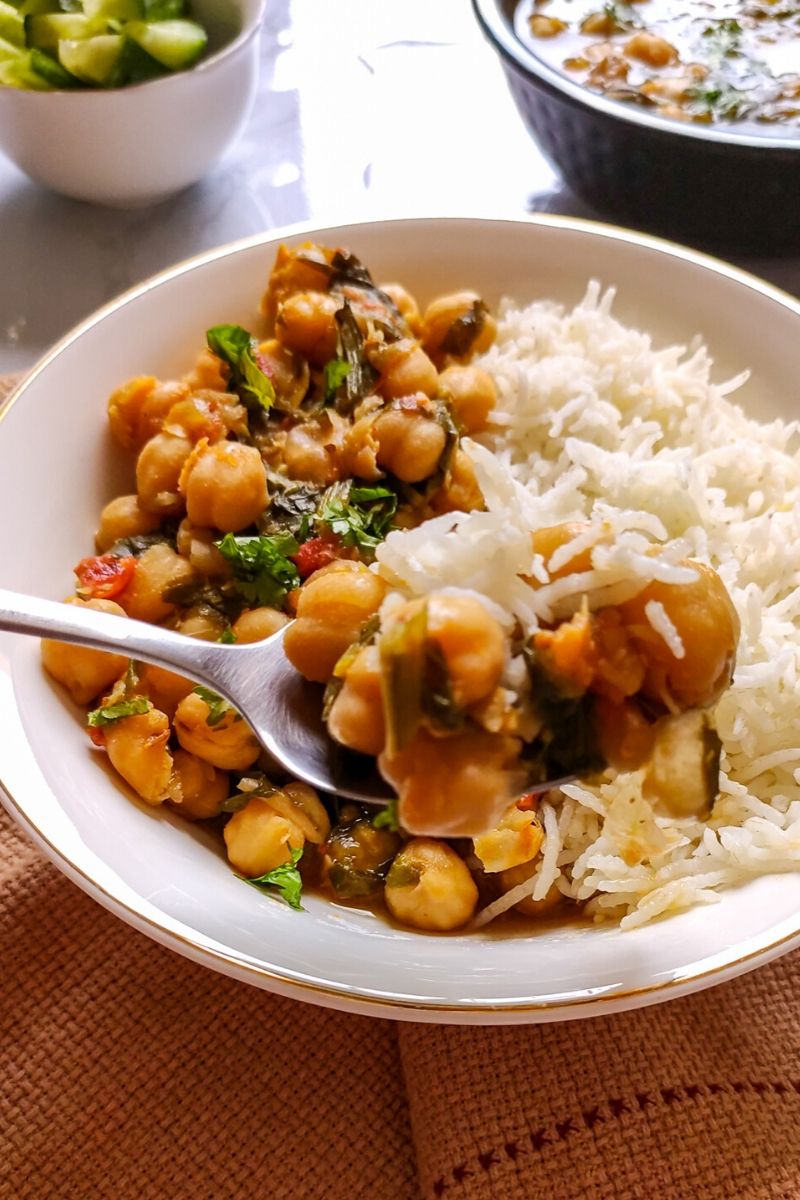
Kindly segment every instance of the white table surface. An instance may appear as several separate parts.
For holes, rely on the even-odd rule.
[[[0,373],[28,368],[52,343],[98,306],[155,272],[205,249],[282,225],[308,220],[321,225],[385,215],[430,214],[514,215],[535,210],[597,216],[567,190],[525,130],[508,93],[498,61],[480,33],[467,0],[269,0],[262,36],[262,68],[257,103],[243,135],[204,181],[167,202],[152,208],[120,211],[63,199],[34,185],[0,154]],[[787,289],[800,294],[800,257],[742,258],[736,261]]]

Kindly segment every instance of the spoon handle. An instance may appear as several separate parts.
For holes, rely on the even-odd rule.
[[[199,682],[209,685],[230,699],[226,670],[223,661],[236,647],[202,642],[148,623],[97,611],[83,606],[66,604],[0,589],[0,630],[20,633],[72,643],[98,650],[107,650],[173,670]]]

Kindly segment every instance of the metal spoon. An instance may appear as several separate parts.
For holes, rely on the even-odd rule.
[[[322,719],[322,686],[306,682],[292,666],[283,652],[283,629],[266,640],[246,645],[212,643],[195,639],[147,623],[0,589],[0,629],[77,644],[98,650],[109,650],[175,671],[210,688],[230,702],[245,719],[267,752],[290,774],[323,791],[335,793],[370,805],[385,805],[395,794],[379,774],[373,760],[346,750],[331,740]],[[528,793],[546,792],[564,779],[528,786]]]
[[[98,650],[109,650],[175,671],[210,688],[230,702],[240,712],[269,754],[289,773],[319,789],[370,804],[384,805],[395,794],[378,773],[373,760],[346,751],[330,739],[322,719],[322,687],[305,681],[291,665],[283,652],[283,629],[264,641],[245,645],[212,643],[192,638],[147,623],[89,609],[0,590],[0,629],[73,643]]]

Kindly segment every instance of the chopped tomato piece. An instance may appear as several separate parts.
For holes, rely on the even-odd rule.
[[[521,811],[535,811],[538,807],[540,797],[538,793],[528,792],[519,797],[516,803],[516,808]]]
[[[87,732],[91,741],[96,746],[104,749],[106,745],[105,732],[102,728],[97,727],[87,726]]]
[[[296,566],[301,578],[306,578],[321,568],[327,565],[339,557],[340,547],[338,543],[318,536],[309,540],[301,545],[296,555],[292,556],[292,560]]]
[[[82,598],[106,599],[111,598],[122,592],[134,576],[136,568],[136,560],[133,556],[120,557],[109,554],[83,558],[74,570],[79,584],[77,590]]]

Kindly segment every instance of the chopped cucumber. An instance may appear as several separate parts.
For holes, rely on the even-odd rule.
[[[104,30],[104,21],[99,24],[82,14],[55,13],[30,15],[25,18],[25,30],[28,47],[57,52],[61,39],[84,39]]]
[[[110,81],[108,86],[115,87],[144,82],[164,76],[167,72],[165,67],[149,55],[135,42],[124,36],[124,46],[118,62],[114,77]]]
[[[176,19],[150,22],[128,22],[125,27],[126,34],[157,61],[172,70],[184,69],[194,64],[206,48],[207,42],[207,34],[201,26],[193,21]]]
[[[120,34],[104,34],[81,40],[65,39],[59,42],[58,49],[60,64],[69,72],[83,82],[106,87],[114,76],[123,49],[124,39]]]
[[[45,80],[56,88],[62,89],[78,86],[80,81],[57,61],[48,54],[43,51],[34,48],[29,51],[29,61],[31,69]]]
[[[142,5],[139,0],[83,0],[83,11],[87,17],[124,22],[131,20],[140,20],[144,14]]]
[[[31,68],[27,52],[15,59],[10,59],[0,62],[0,85],[23,90],[48,91],[55,90],[53,85]]]
[[[82,12],[81,0],[24,0],[19,6],[19,11],[23,16],[48,13],[78,13]]]
[[[21,47],[14,45],[0,37],[0,62],[19,57],[24,53]]]
[[[187,16],[190,11],[188,0],[0,0],[0,64],[3,68],[0,86],[46,90],[84,85],[115,88],[151,80],[192,66],[207,48],[208,37],[201,25]]]
[[[24,17],[11,5],[0,0],[0,36],[7,41],[22,48],[26,47]]]
[[[144,0],[145,18],[149,21],[158,21],[181,18],[186,15],[186,7],[185,0]]]

